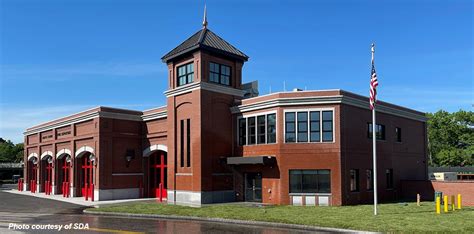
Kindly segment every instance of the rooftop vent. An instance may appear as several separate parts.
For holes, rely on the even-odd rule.
[[[253,81],[248,83],[242,84],[241,88],[245,91],[244,98],[248,98],[255,97],[259,95],[258,86],[258,81]]]
[[[295,88],[294,87],[293,92],[299,92],[304,90],[299,88]]]

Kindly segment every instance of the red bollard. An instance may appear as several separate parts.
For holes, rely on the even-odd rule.
[[[88,201],[89,195],[87,187],[88,189],[88,183],[85,183],[85,188],[83,190],[85,194],[85,200]]]
[[[163,190],[162,192],[163,188],[162,183],[160,183],[159,186],[159,198],[161,203],[163,198],[162,194]]]
[[[91,184],[90,187],[90,193],[91,201],[94,201],[94,184]]]

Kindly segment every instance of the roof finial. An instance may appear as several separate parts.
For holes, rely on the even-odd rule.
[[[207,29],[208,22],[207,21],[207,15],[206,4],[204,7],[204,16],[202,26],[203,24],[203,29]]]

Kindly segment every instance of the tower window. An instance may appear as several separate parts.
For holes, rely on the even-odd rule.
[[[375,127],[376,131],[376,139],[379,140],[385,140],[385,125],[378,124],[377,123]],[[372,135],[373,130],[372,123],[369,123],[367,124],[368,128],[367,134],[369,139],[373,139],[372,138],[373,133]]]
[[[194,70],[193,63],[189,63],[185,65],[183,65],[178,67],[178,77],[177,86],[181,86],[187,84],[192,83],[194,79]]]
[[[210,63],[210,68],[209,81],[215,83],[226,85],[230,85],[231,69],[229,66],[224,65],[211,62]]]
[[[401,134],[402,134],[401,128],[397,127],[395,128],[396,136],[396,141],[398,142],[402,142],[402,138]]]

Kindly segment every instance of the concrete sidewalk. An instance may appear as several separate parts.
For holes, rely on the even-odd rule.
[[[98,207],[103,205],[107,205],[121,203],[129,202],[148,201],[156,200],[156,198],[129,199],[116,200],[102,201],[86,201],[84,197],[72,197],[66,198],[61,195],[63,194],[55,195],[45,195],[45,193],[32,193],[29,191],[19,191],[15,188],[16,189],[4,189],[3,192],[6,192],[14,194],[23,195],[41,198],[49,199],[78,205],[85,206],[94,207]]]

